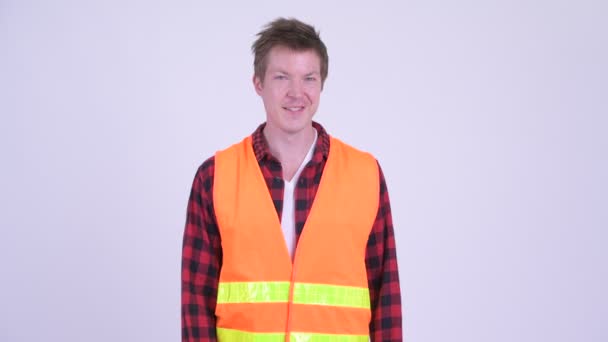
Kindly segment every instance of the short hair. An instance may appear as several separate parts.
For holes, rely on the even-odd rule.
[[[252,45],[252,51],[254,55],[254,75],[258,77],[263,81],[266,72],[267,64],[267,56],[271,49],[276,46],[283,46],[297,51],[312,50],[317,53],[320,59],[321,79],[323,84],[328,74],[328,56],[326,47],[321,39],[318,31],[312,26],[302,22],[294,18],[279,18],[265,25],[264,29],[257,34],[258,38]]]

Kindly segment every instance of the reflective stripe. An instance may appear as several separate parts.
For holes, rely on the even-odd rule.
[[[217,337],[219,342],[229,342],[233,341],[244,342],[283,342],[285,338],[285,333],[257,333],[231,329],[221,328],[217,328]],[[290,334],[290,341],[295,342],[369,342],[369,337],[365,335],[350,335],[328,334],[294,332]]]
[[[289,292],[290,282],[220,282],[218,289],[217,303],[249,303],[272,302],[287,302],[289,297]]]
[[[370,303],[369,290],[366,288],[320,284],[296,283],[294,289],[293,302],[297,304],[327,305],[370,309]],[[217,304],[234,303],[288,302],[290,282],[221,282],[218,286]]]
[[[370,303],[369,290],[365,288],[345,286],[327,285],[300,283],[295,283],[293,302],[299,304],[327,305],[360,308],[370,308]]]
[[[349,335],[327,334],[305,333],[292,333],[290,336],[290,341],[295,342],[368,342],[370,338],[366,335]]]
[[[233,342],[231,341],[240,342],[284,342],[285,338],[285,333],[256,333],[238,330],[222,328],[216,328],[217,338],[219,342]]]

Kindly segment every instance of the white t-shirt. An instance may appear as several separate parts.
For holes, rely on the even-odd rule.
[[[312,158],[318,134],[315,128],[315,138],[308,152],[300,166],[293,177],[290,181],[284,180],[284,187],[283,206],[281,220],[281,226],[284,236],[287,248],[293,262],[296,243],[295,220],[295,205],[294,192],[300,175],[303,169]]]

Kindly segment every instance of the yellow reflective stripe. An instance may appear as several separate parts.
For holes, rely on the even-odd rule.
[[[285,333],[256,333],[238,330],[222,328],[216,328],[217,337],[218,341],[223,342],[229,342],[233,341],[244,342],[284,342],[285,338]]]
[[[222,328],[216,328],[218,341],[223,342],[229,342],[233,341],[244,342],[283,342],[285,338],[285,333],[256,333],[239,330]],[[307,333],[299,332],[294,332],[290,334],[290,341],[295,342],[368,342],[370,338],[366,335],[352,335],[330,334]]]
[[[368,288],[346,286],[328,285],[301,283],[295,283],[293,302],[299,304],[325,305],[338,306],[361,308],[370,308],[370,300]]]
[[[369,290],[367,288],[335,285],[300,283],[296,283],[294,289],[293,302],[297,304],[322,305],[339,306],[370,309],[370,304]],[[288,302],[289,297],[289,282],[220,282],[218,289],[217,304],[236,303]]]
[[[272,302],[287,302],[289,298],[289,292],[290,282],[220,282],[218,288],[217,303],[249,303]]]
[[[349,335],[329,334],[307,333],[294,333],[296,332],[290,334],[290,341],[293,342],[368,342],[370,338],[366,335]]]

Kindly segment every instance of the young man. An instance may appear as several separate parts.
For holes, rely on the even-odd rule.
[[[251,136],[206,160],[196,173],[190,197],[184,237],[182,265],[182,341],[402,341],[400,291],[394,238],[388,193],[382,171],[374,158],[330,136],[321,125],[313,121],[328,70],[326,47],[313,27],[293,19],[277,19],[260,32],[252,47],[255,57],[253,83],[266,108],[266,120]]]

